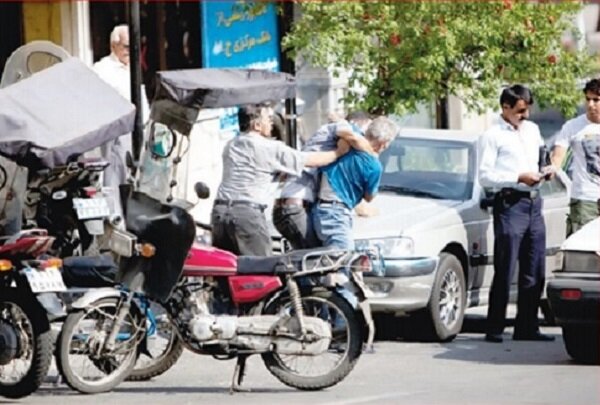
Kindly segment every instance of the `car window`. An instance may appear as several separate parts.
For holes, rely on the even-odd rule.
[[[462,200],[471,198],[474,172],[474,161],[473,145],[465,142],[398,137],[380,157],[384,171],[381,182],[381,191],[427,198]]]

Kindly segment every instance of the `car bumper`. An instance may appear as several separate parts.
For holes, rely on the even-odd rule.
[[[595,276],[590,279],[588,274],[586,278],[562,276],[557,275],[556,278],[548,282],[547,289],[547,294],[550,304],[558,325],[596,325],[600,324],[600,276]],[[561,290],[578,290],[582,292],[578,298],[569,298],[561,297]]]
[[[369,298],[372,312],[385,312],[404,313],[423,308],[427,305],[430,297],[438,261],[438,257],[421,257],[417,258],[385,258],[385,276],[366,276],[365,281],[373,294]]]

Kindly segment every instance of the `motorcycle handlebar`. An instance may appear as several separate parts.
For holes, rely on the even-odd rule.
[[[199,228],[212,232],[213,229],[211,225],[210,224],[206,224],[199,221],[195,221],[195,225]]]

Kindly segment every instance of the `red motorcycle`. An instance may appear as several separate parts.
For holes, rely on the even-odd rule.
[[[60,271],[62,260],[55,258],[41,258],[52,245],[54,238],[47,235],[46,230],[30,230],[21,232],[13,236],[0,238],[0,395],[11,398],[20,398],[37,390],[47,373],[51,362],[53,346],[48,315],[45,307],[54,294],[44,296],[45,293],[52,293],[66,290]]]
[[[152,291],[151,297],[155,299],[162,293],[167,295],[162,304],[185,347],[198,354],[206,354],[222,360],[237,358],[231,390],[238,390],[243,378],[246,359],[249,355],[260,354],[268,370],[284,384],[303,390],[318,390],[334,385],[346,377],[358,360],[365,340],[372,341],[373,329],[360,272],[372,270],[369,255],[348,251],[316,250],[295,252],[277,257],[238,257],[221,249],[195,244],[190,249],[179,280],[171,293],[163,287],[168,275],[142,271],[130,262],[123,270],[128,271],[120,279],[126,285],[133,286],[144,273],[145,291]],[[145,297],[130,290],[100,289],[91,291],[72,305],[73,311],[67,317],[58,340],[57,359],[59,370],[69,386],[83,393],[96,393],[111,390],[127,377],[143,344],[147,322],[143,309]],[[144,247],[138,245],[140,259],[143,253]]]

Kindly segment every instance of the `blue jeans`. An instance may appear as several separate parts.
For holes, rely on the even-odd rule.
[[[352,237],[352,213],[350,209],[341,204],[322,203],[320,202],[314,206],[312,211],[313,223],[317,236],[324,246],[327,247],[354,250],[354,241]]]

